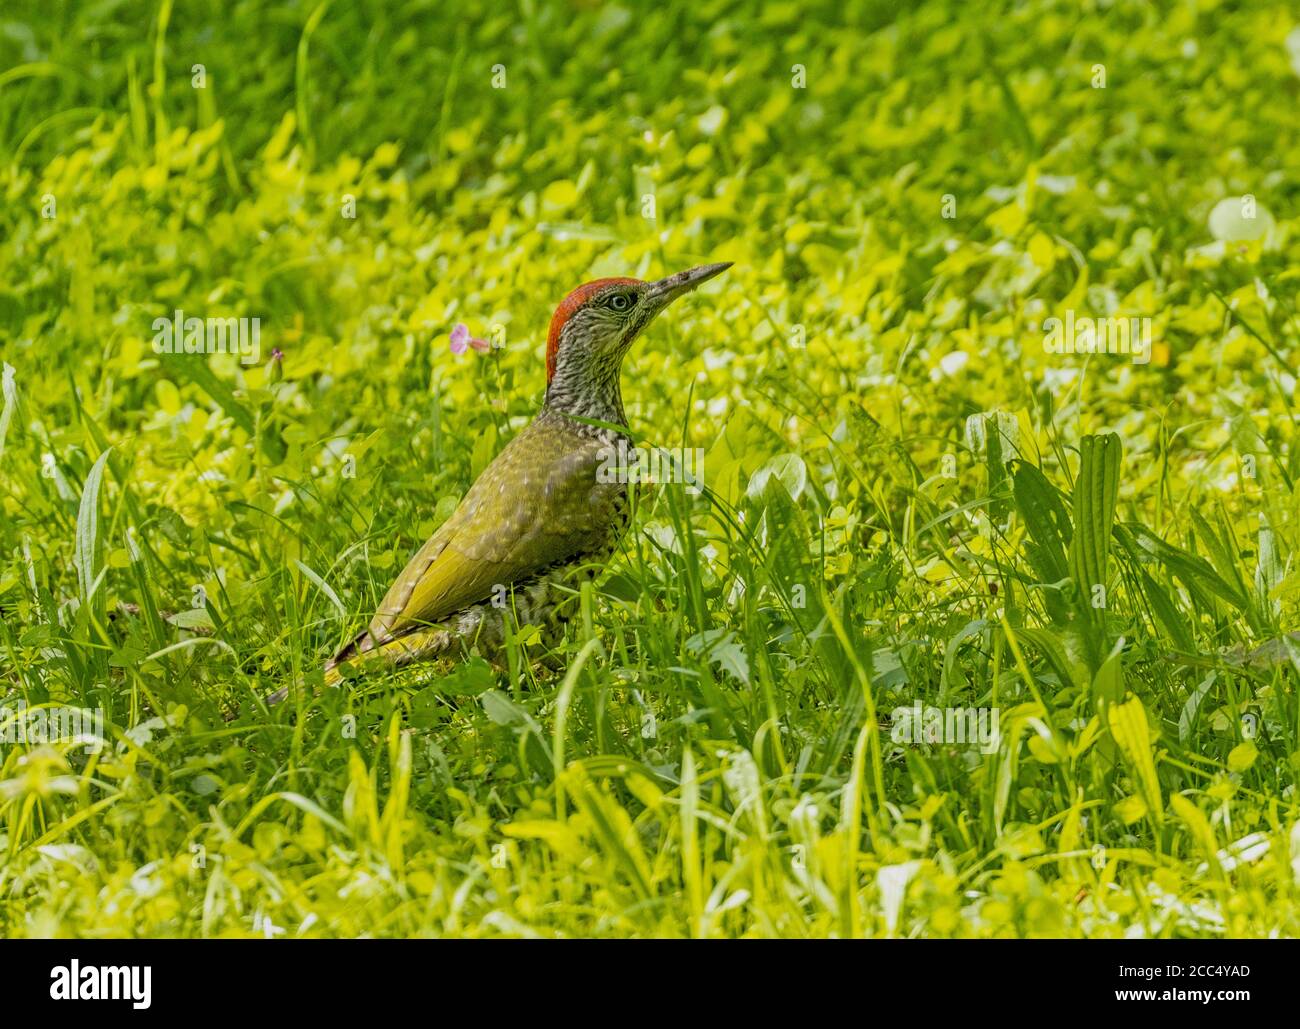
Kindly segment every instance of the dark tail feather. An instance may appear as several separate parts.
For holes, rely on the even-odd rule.
[[[368,630],[363,630],[351,641],[342,648],[324,664],[327,684],[334,685],[340,677],[337,673],[331,676],[337,666],[374,649],[374,641]]]
[[[327,661],[323,667],[326,686],[336,686],[343,676],[337,670],[337,666],[372,650],[374,645],[368,630],[360,633]],[[267,699],[268,706],[276,706],[288,697],[291,687],[287,685],[275,691]]]

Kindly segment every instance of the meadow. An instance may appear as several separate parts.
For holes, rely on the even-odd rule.
[[[0,927],[6,937],[1268,937],[1300,933],[1300,534],[1296,286],[1300,271],[1300,14],[1285,2],[683,2],[358,0],[10,0],[0,12]],[[704,490],[670,482],[638,493],[632,528],[555,648],[519,625],[502,660],[410,668],[322,689],[320,663],[364,625],[395,575],[543,399],[546,322],[570,288],[602,275],[656,278],[701,262],[735,264],[661,317],[629,355],[622,379],[632,430],[641,445],[701,452]],[[257,346],[219,354],[160,352],[155,341],[177,314],[258,322]],[[456,325],[494,345],[452,352]],[[1088,353],[1103,325],[1125,345]]]

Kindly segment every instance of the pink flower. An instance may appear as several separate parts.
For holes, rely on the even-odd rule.
[[[463,354],[469,346],[479,352],[487,352],[491,346],[488,341],[471,336],[468,327],[463,323],[457,323],[451,331],[450,336],[450,349],[453,354]]]

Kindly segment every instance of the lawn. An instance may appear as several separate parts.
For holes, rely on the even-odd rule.
[[[1259,937],[1300,934],[1300,455],[1296,382],[1300,337],[1300,14],[1286,2],[682,2],[359,0],[10,0],[0,17],[0,935],[13,937],[852,937]],[[630,353],[622,373],[630,427],[640,444],[700,455],[703,479],[638,489],[632,525],[604,575],[582,591],[560,644],[517,624],[504,652],[322,684],[321,663],[364,625],[400,569],[542,401],[550,313],[574,286],[602,275],[655,279],[698,263],[735,265],[662,315]],[[185,353],[186,317],[257,327],[226,353]],[[458,324],[489,348],[451,347]]]

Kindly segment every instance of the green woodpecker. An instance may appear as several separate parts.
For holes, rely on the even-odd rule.
[[[562,600],[577,583],[603,570],[630,518],[626,476],[602,474],[620,443],[630,447],[620,385],[620,365],[633,342],[668,304],[731,266],[726,263],[699,266],[651,283],[629,278],[603,278],[578,287],[560,303],[550,323],[546,360],[548,382],[542,411],[482,472],[452,515],[412,558],[388,592],[369,626],[325,664],[326,683],[337,683],[342,665],[369,665],[373,658],[385,668],[458,653],[462,645],[480,645],[492,652],[503,644],[507,609],[519,624],[538,624],[551,637],[565,618]]]

